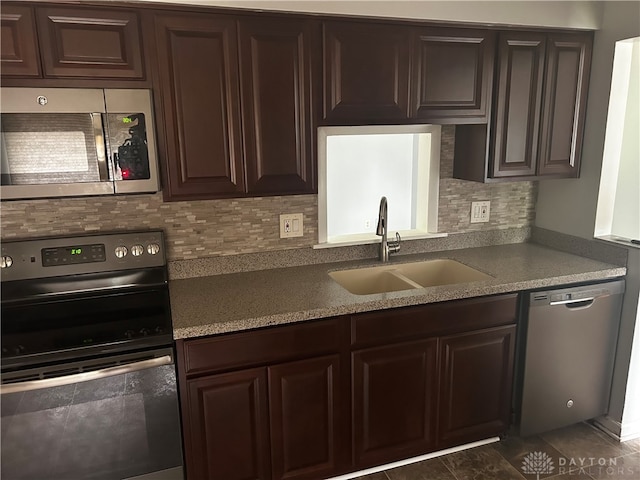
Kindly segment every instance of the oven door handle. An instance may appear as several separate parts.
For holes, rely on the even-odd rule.
[[[165,355],[160,357],[144,360],[128,364],[110,367],[99,370],[52,378],[27,381],[0,385],[0,394],[7,394],[56,387],[95,380],[113,376],[125,374],[156,367],[173,364],[173,359],[171,355]]]

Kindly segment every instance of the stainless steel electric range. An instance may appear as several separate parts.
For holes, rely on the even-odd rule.
[[[142,478],[183,479],[181,439],[167,273],[162,231],[143,231],[60,237],[3,242],[1,250],[1,415],[1,475],[2,479],[111,479]]]

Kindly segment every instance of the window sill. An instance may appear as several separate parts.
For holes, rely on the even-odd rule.
[[[342,237],[339,237],[329,242],[313,245],[313,249],[322,249],[338,247],[354,246],[380,243],[380,237],[367,234],[365,235],[350,235]],[[449,235],[446,233],[428,233],[424,232],[418,233],[399,232],[403,241],[417,240],[424,239],[443,238]],[[391,241],[395,241],[395,231],[389,233],[388,240]]]

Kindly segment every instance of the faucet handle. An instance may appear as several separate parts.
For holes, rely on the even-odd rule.
[[[388,242],[388,247],[389,253],[395,253],[399,251],[400,249],[401,236],[397,231],[396,233],[396,239],[397,240]]]

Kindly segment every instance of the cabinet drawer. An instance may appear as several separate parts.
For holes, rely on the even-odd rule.
[[[452,301],[426,305],[388,310],[384,310],[352,316],[351,321],[351,345],[356,348],[379,343],[385,343],[418,337],[449,334],[467,330],[472,330],[515,323],[516,317],[517,294],[509,294],[496,297],[486,297]]]
[[[277,362],[298,357],[310,357],[337,351],[340,345],[340,320],[337,318],[328,320],[274,328],[191,340],[179,341],[179,352],[182,351],[183,368],[187,376],[205,373],[209,373]]]

